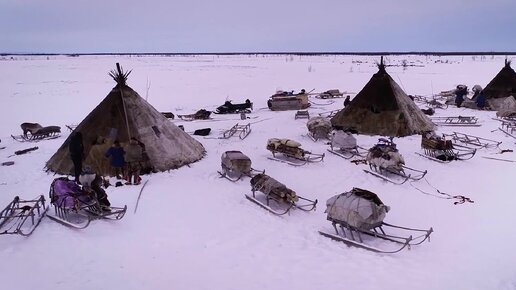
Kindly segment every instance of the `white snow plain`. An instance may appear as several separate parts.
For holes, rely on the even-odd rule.
[[[65,125],[78,124],[116,85],[108,75],[118,61],[126,70],[132,70],[127,83],[159,111],[171,111],[175,114],[190,114],[202,108],[213,110],[227,100],[242,102],[247,98],[254,102],[254,110],[244,122],[236,115],[213,115],[214,121],[172,121],[189,132],[203,128],[213,128],[209,138],[195,136],[207,149],[207,156],[189,167],[143,176],[149,181],[142,194],[137,213],[133,213],[141,186],[108,187],[107,192],[113,205],[129,207],[126,216],[120,221],[93,221],[87,229],[74,230],[45,218],[31,236],[0,235],[0,274],[3,289],[248,289],[516,289],[516,219],[513,214],[516,197],[514,185],[515,163],[486,159],[481,156],[516,160],[515,153],[496,154],[502,149],[515,149],[515,140],[496,129],[500,126],[493,111],[479,111],[451,106],[445,110],[436,109],[436,116],[477,116],[481,127],[438,127],[437,133],[459,132],[502,141],[500,148],[482,149],[470,160],[440,164],[419,156],[421,135],[394,139],[409,168],[428,169],[427,181],[442,192],[469,197],[474,202],[454,205],[453,200],[422,194],[412,186],[432,190],[424,180],[396,186],[363,172],[367,165],[356,165],[326,151],[328,147],[323,141],[314,142],[307,137],[306,119],[294,119],[294,111],[273,112],[267,109],[266,100],[277,90],[305,90],[320,92],[331,89],[358,93],[377,70],[378,56],[211,55],[201,56],[0,56],[0,148],[0,161],[15,161],[14,166],[0,166],[0,207],[4,207],[18,194],[23,200],[43,195],[48,199],[49,184],[58,176],[44,171],[45,163],[70,134]],[[326,199],[357,186],[375,192],[391,209],[385,220],[389,223],[434,230],[430,241],[393,255],[375,253],[347,246],[319,235],[318,230],[333,230],[324,213]],[[430,96],[460,84],[485,86],[504,66],[504,56],[387,56],[387,70],[407,94]],[[251,158],[254,168],[261,169],[304,197],[320,200],[316,212],[293,211],[289,216],[275,216],[247,200],[243,195],[250,192],[249,177],[234,183],[219,177],[221,154],[228,150],[240,150]],[[327,154],[323,162],[297,167],[269,160],[271,153],[265,149],[267,138],[289,138],[300,142],[305,150]],[[62,126],[61,138],[34,143],[19,143],[9,136],[21,134],[19,125],[24,122]],[[251,123],[252,133],[246,138],[217,139],[221,132],[237,124]],[[311,115],[342,108],[343,99],[325,100],[310,98],[314,103],[309,110]],[[380,137],[357,135],[358,145],[369,149]],[[24,155],[11,156],[15,151],[34,146],[40,149]],[[387,246],[385,242],[369,241],[378,247]],[[407,60],[406,70],[400,65]]]

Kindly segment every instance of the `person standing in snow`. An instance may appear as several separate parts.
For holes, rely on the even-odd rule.
[[[141,179],[139,175],[141,168],[141,163],[143,160],[143,149],[140,143],[137,139],[133,137],[128,144],[125,149],[126,154],[125,155],[125,159],[127,166],[127,180],[126,184],[128,185],[133,184],[130,178],[134,177],[134,184],[136,185],[140,184]]]
[[[84,148],[83,144],[82,133],[80,132],[75,132],[72,136],[69,143],[69,148],[70,156],[74,166],[74,172],[75,180],[78,184],[79,182],[79,177],[82,171],[82,163],[85,158],[84,153]]]
[[[467,94],[467,87],[463,85],[458,85],[456,90],[455,92],[456,96],[455,101],[457,107],[460,108],[464,100],[464,98]]]
[[[479,92],[475,100],[475,102],[478,108],[481,110],[485,109],[487,102],[485,97],[482,92]]]
[[[116,178],[121,179],[123,175],[124,176],[125,176],[124,169],[125,163],[124,156],[125,152],[124,150],[120,145],[119,141],[115,139],[113,146],[109,148],[105,154],[106,157],[110,158],[110,163],[114,170]]]
[[[349,106],[350,101],[350,97],[351,96],[347,95],[344,101],[344,106],[345,108],[348,104]]]

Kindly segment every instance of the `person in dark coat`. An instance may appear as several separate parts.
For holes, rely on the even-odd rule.
[[[82,163],[85,158],[82,134],[81,132],[75,132],[72,136],[69,143],[69,148],[70,156],[72,160],[74,167],[74,172],[75,180],[78,184],[79,182],[79,177],[82,171]]]
[[[350,97],[351,96],[347,95],[344,101],[344,106],[345,108],[348,104],[349,106],[350,101]]]
[[[468,95],[467,94],[467,87],[462,85],[458,85],[455,93],[456,95],[455,102],[457,106],[458,107],[460,108],[464,100],[464,96]]]
[[[122,179],[122,176],[125,176],[124,170],[125,162],[124,156],[125,152],[123,148],[120,145],[119,141],[115,139],[113,146],[109,148],[105,154],[106,157],[110,158],[110,163],[113,168],[115,172],[115,175],[117,179]]]

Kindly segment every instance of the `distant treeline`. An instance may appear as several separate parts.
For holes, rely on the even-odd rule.
[[[369,55],[373,56],[392,55],[424,55],[447,56],[481,55],[516,55],[516,52],[463,52],[458,51],[454,52],[224,52],[202,53],[0,53],[0,56],[57,56],[61,55],[73,57],[82,56],[122,56],[126,55],[141,56],[193,56],[200,55],[198,56],[209,55],[289,55],[312,56],[337,55],[361,55],[365,56]]]

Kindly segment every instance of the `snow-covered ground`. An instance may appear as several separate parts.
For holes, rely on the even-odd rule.
[[[516,197],[514,183],[515,163],[486,159],[481,156],[516,160],[515,153],[496,154],[502,149],[515,149],[515,140],[497,131],[500,122],[492,120],[496,113],[451,107],[436,112],[436,116],[478,116],[480,127],[438,127],[438,133],[460,132],[501,141],[500,149],[481,149],[473,159],[445,164],[436,163],[415,154],[420,151],[420,135],[394,139],[408,166],[428,170],[427,181],[442,192],[469,197],[474,203],[454,205],[452,200],[423,194],[412,186],[436,193],[424,180],[412,184],[393,185],[363,172],[367,165],[357,165],[326,152],[328,145],[308,139],[305,119],[294,120],[294,111],[273,112],[266,109],[266,100],[277,90],[323,90],[334,89],[358,93],[377,70],[378,57],[360,56],[252,56],[48,56],[5,56],[0,58],[0,148],[0,161],[15,161],[14,166],[0,166],[0,207],[4,207],[17,195],[25,199],[48,194],[50,182],[57,176],[44,171],[43,166],[70,133],[64,125],[78,124],[109,92],[115,83],[108,75],[118,61],[130,74],[128,84],[160,111],[188,114],[202,108],[212,110],[227,100],[242,102],[248,98],[254,102],[254,111],[246,122],[233,115],[214,115],[215,121],[173,122],[184,125],[186,131],[209,127],[213,129],[210,138],[195,136],[207,149],[207,157],[189,167],[143,177],[148,181],[135,214],[134,209],[141,186],[110,187],[106,190],[113,205],[128,205],[128,214],[120,221],[95,221],[85,230],[72,230],[45,218],[29,239],[16,235],[0,236],[0,275],[4,289],[274,289],[516,289],[516,219],[513,214]],[[430,241],[393,255],[377,254],[330,240],[318,234],[318,230],[332,231],[324,213],[326,199],[358,186],[376,192],[391,209],[385,222],[434,230]],[[438,56],[387,56],[388,72],[408,94],[429,96],[460,84],[485,86],[503,66],[503,57]],[[249,178],[233,183],[219,176],[221,154],[228,150],[240,150],[252,159],[254,168],[261,169],[304,197],[320,200],[316,212],[293,211],[290,216],[276,217],[243,197],[250,189]],[[265,149],[267,138],[289,138],[299,141],[304,149],[317,153],[327,153],[324,162],[297,167],[269,160],[270,152]],[[9,135],[22,133],[19,126],[23,121],[62,126],[63,135],[57,139],[31,143],[17,143]],[[252,133],[246,138],[216,139],[224,129],[251,122]],[[331,101],[312,98],[310,115],[341,108],[343,99]],[[370,148],[379,136],[357,136],[359,146]],[[28,154],[10,157],[15,151],[34,146],[40,148]],[[400,65],[407,60],[406,70]]]

